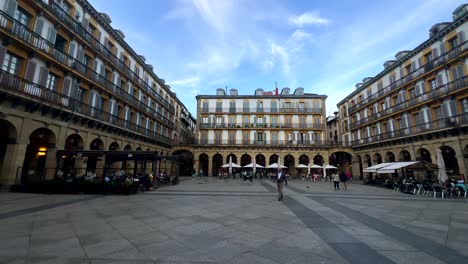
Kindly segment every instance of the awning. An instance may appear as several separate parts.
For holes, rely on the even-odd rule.
[[[375,173],[379,169],[389,166],[393,164],[395,164],[395,162],[390,162],[388,163],[381,163],[367,168],[363,169],[363,172]]]
[[[377,173],[381,174],[384,173],[395,173],[396,171],[397,170],[405,167],[410,166],[414,164],[419,163],[419,161],[413,161],[409,162],[397,162],[393,164],[382,168],[377,170]]]

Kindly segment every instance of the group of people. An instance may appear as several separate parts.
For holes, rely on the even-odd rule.
[[[343,183],[344,190],[347,190],[347,186],[346,182],[351,179],[351,174],[342,172],[343,173],[337,174],[335,171],[331,176],[332,179],[334,184],[334,190],[340,190],[340,182]]]

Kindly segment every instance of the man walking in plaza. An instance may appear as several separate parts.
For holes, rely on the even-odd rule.
[[[279,168],[277,173],[276,182],[277,180],[278,196],[278,201],[281,201],[283,198],[283,193],[282,191],[284,183],[287,187],[287,180],[286,175],[282,172],[281,168]]]

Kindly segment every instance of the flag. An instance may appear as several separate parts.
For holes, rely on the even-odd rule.
[[[276,80],[275,83],[275,95],[278,95],[278,88]]]

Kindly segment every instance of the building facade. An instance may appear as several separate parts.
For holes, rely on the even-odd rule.
[[[217,175],[220,171],[220,167],[231,160],[239,165],[244,166],[253,162],[265,166],[279,162],[289,168],[291,174],[296,174],[295,167],[300,164],[322,164],[330,162],[329,157],[339,145],[327,140],[325,109],[326,95],[321,95],[305,93],[304,88],[298,87],[291,93],[289,88],[283,88],[281,93],[267,92],[260,88],[255,91],[254,95],[238,95],[237,89],[231,89],[229,94],[222,88],[217,89],[216,95],[197,95],[197,121],[196,140],[193,148],[195,160],[195,167],[198,172],[202,171],[204,175]]]
[[[146,169],[149,165],[156,169],[168,161],[155,161],[154,156],[169,156],[174,143],[193,137],[194,119],[165,82],[154,73],[152,65],[147,63],[144,56],[137,54],[125,41],[125,36],[122,31],[112,28],[109,15],[96,11],[86,0],[0,0],[0,60],[2,67],[0,74],[0,184],[5,186],[17,183],[53,178],[57,169],[74,171],[77,175],[93,170],[99,177],[105,168]],[[145,156],[131,153],[136,151],[153,152]],[[129,153],[124,159],[119,152],[125,151]]]
[[[350,142],[354,153],[353,165],[354,174],[363,176],[362,169],[382,162],[420,160],[436,163],[437,150],[441,150],[448,174],[454,178],[465,179],[468,173],[468,138],[467,134],[468,118],[468,98],[467,59],[468,43],[465,38],[468,31],[468,5],[463,4],[453,12],[453,21],[435,24],[429,31],[429,39],[410,51],[401,51],[396,54],[395,59],[384,62],[384,69],[374,77],[364,78],[362,82],[357,84],[355,90],[338,104],[340,115],[340,140]]]

